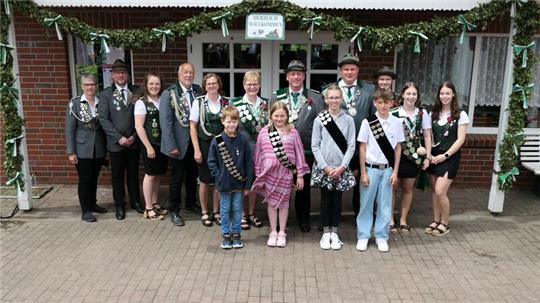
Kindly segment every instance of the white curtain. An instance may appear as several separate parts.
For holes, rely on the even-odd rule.
[[[396,69],[398,76],[396,83],[396,91],[400,92],[401,88],[405,82],[411,81],[416,83],[420,90],[422,103],[426,105],[433,105],[437,97],[437,90],[439,85],[445,81],[451,81],[456,87],[460,104],[465,111],[468,107],[470,94],[470,89],[476,37],[469,37],[461,46],[457,37],[449,37],[435,44],[431,41],[424,45],[419,54],[414,53],[411,47],[407,47],[403,48],[398,51]]]
[[[504,71],[506,63],[506,51],[508,43],[508,37],[482,37],[481,41],[481,50],[479,56],[479,60],[478,75],[476,83],[476,95],[475,102],[476,106],[500,106],[502,98],[504,78]]]

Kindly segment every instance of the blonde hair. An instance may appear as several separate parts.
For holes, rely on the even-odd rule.
[[[286,103],[282,102],[283,101],[279,101],[274,103],[273,103],[270,109],[269,114],[269,126],[273,126],[272,116],[274,112],[281,109],[285,111],[286,115],[287,118],[285,124],[285,126],[289,131],[292,127],[292,125],[289,121],[290,114],[287,106]]]
[[[237,108],[231,105],[227,105],[223,110],[222,115],[222,121],[225,121],[226,117],[230,117],[231,120],[235,120],[238,121],[240,117],[239,116],[239,112]]]
[[[252,80],[256,81],[259,85],[261,82],[261,77],[259,72],[255,71],[247,71],[244,75],[243,80],[243,84],[246,84],[247,81]]]

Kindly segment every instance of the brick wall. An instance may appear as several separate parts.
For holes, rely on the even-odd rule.
[[[77,175],[73,166],[68,163],[65,151],[64,130],[64,118],[66,105],[71,96],[67,39],[58,42],[54,29],[46,29],[31,19],[16,13],[15,22],[18,55],[20,70],[21,92],[26,121],[30,168],[38,183],[77,183]],[[74,8],[53,9],[64,16],[76,17],[90,24],[105,28],[129,28],[154,27],[168,21],[178,21],[196,14],[201,10],[171,9],[110,9],[106,11],[93,8],[78,9]],[[162,54],[159,43],[133,51],[134,78],[136,83],[140,83],[147,71],[160,72],[166,84],[175,81],[177,65],[187,59],[186,41],[167,42],[167,51]],[[495,136],[469,136],[463,151],[463,158],[460,177],[455,181],[455,186],[489,186],[495,142]],[[364,11],[360,14],[347,10],[333,12],[340,16],[348,16],[354,21],[374,25],[393,25],[430,19],[433,15],[444,16],[455,13],[395,12],[389,12],[384,15],[376,11]],[[363,51],[361,58],[361,79],[371,79],[372,74],[382,65],[393,66],[394,52],[379,52]],[[531,175],[524,171],[519,178],[520,186],[529,186],[532,181]],[[110,175],[106,169],[102,174],[100,183],[109,183]],[[502,26],[492,25],[489,30],[502,32],[509,31]],[[237,21],[231,28],[243,28],[243,20]]]

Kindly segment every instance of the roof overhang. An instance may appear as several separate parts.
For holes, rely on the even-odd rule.
[[[309,9],[343,9],[366,10],[452,10],[463,11],[472,9],[482,3],[490,2],[490,0],[409,0],[405,1],[401,0],[342,0],[324,1],[302,0],[292,0],[290,2]],[[151,1],[129,0],[87,0],[83,1],[65,0],[34,0],[37,5],[47,7],[157,7],[197,8],[212,7],[224,7],[243,2],[240,0],[213,0],[209,1],[195,0],[162,0],[153,2]]]

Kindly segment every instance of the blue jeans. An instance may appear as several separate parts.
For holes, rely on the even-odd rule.
[[[373,224],[373,208],[376,198],[377,207],[374,230],[374,234],[375,238],[388,240],[390,222],[392,199],[392,187],[389,182],[392,172],[392,168],[380,169],[366,167],[369,182],[368,186],[360,185],[360,209],[356,220],[357,224],[357,235],[358,239],[369,239],[371,236],[371,231]]]
[[[242,206],[243,205],[242,192],[238,191],[239,192],[219,192],[220,201],[221,229],[223,234],[231,233],[236,234],[234,233],[240,234],[241,230]]]

